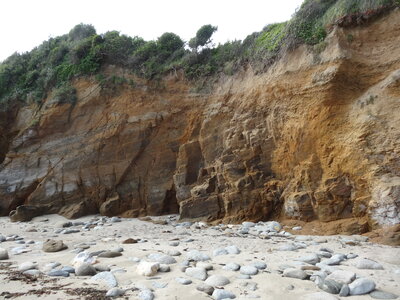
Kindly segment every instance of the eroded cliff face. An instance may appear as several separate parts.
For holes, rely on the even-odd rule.
[[[21,108],[8,132],[16,132],[15,137],[8,139],[9,148],[0,169],[0,208],[3,215],[23,204],[38,206],[45,212],[59,213],[71,218],[90,213],[127,216],[154,215],[179,212],[182,219],[222,220],[228,222],[274,218],[329,221],[352,218],[364,221],[367,229],[400,223],[400,14],[398,10],[367,26],[347,29],[336,28],[327,39],[325,50],[317,52],[303,46],[283,57],[264,74],[254,75],[251,70],[221,80],[211,94],[194,94],[188,82],[178,76],[166,78],[161,87],[138,81],[136,88],[122,87],[112,94],[104,92],[93,80],[74,81],[79,99],[76,105],[55,105],[49,98],[41,109]]]

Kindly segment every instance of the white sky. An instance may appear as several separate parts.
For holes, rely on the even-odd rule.
[[[253,32],[259,31],[267,24],[288,20],[304,0],[197,0],[116,0],[112,1],[98,0],[0,0],[0,10],[1,14],[0,23],[0,62],[16,51],[21,52],[28,51],[48,38],[68,33],[71,28],[77,24],[82,23],[94,25],[98,33],[114,30],[132,36],[138,35],[147,40],[155,39],[165,32],[173,32],[179,35],[183,40],[188,41],[202,25],[207,24],[218,26],[218,30],[213,37],[214,42],[224,42],[228,40],[242,39]]]

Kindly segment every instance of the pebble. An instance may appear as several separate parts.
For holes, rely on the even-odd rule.
[[[213,269],[213,265],[211,263],[203,262],[197,262],[196,265],[196,267],[203,268],[208,271],[208,270],[212,270]]]
[[[337,270],[328,275],[326,279],[331,280],[333,280],[339,283],[346,284],[348,284],[352,282],[356,278],[356,274],[354,272],[341,270]]]
[[[217,286],[222,286],[226,285],[230,283],[230,281],[227,277],[219,275],[213,275],[209,277],[205,280],[205,283],[210,286],[216,287]]]
[[[143,289],[139,292],[138,297],[139,299],[144,300],[153,300],[154,298],[154,294],[148,289]]]
[[[138,240],[131,238],[129,238],[125,240],[121,243],[124,244],[134,244],[138,242]]]
[[[379,270],[383,270],[383,266],[377,262],[369,259],[361,259],[357,261],[356,266],[359,269],[366,269]]]
[[[177,241],[173,241],[169,242],[169,245],[173,247],[175,247],[179,245],[179,242]]]
[[[183,285],[188,285],[192,283],[193,282],[189,279],[187,279],[182,277],[178,277],[174,279],[179,283]]]
[[[238,271],[240,269],[240,265],[236,263],[230,263],[226,264],[223,268],[225,270]]]
[[[106,272],[101,272],[97,274],[92,277],[91,278],[92,281],[101,282],[105,283],[109,288],[112,288],[117,286],[118,284],[116,279],[114,275],[110,272]]]
[[[73,267],[67,266],[63,266],[65,267],[62,267],[61,271],[64,271],[70,273],[75,273],[75,269]]]
[[[43,273],[36,269],[32,269],[30,270],[24,271],[23,274],[26,275],[36,277],[42,274]]]
[[[246,228],[250,228],[256,226],[256,224],[252,222],[244,222],[243,221],[242,226]]]
[[[109,251],[114,252],[122,252],[125,250],[121,247],[118,247],[114,248],[111,250]]]
[[[186,255],[188,260],[195,261],[205,261],[210,260],[210,257],[208,255],[197,250],[190,250]]]
[[[229,254],[240,254],[240,252],[241,252],[237,246],[233,245],[225,247],[225,249],[228,253]]]
[[[317,286],[322,290],[331,294],[339,294],[343,285],[344,284],[339,283],[335,281],[326,279],[321,283]]]
[[[185,274],[196,279],[202,280],[202,281],[206,280],[207,276],[207,273],[205,269],[203,268],[196,267],[192,268],[188,268],[185,270]]]
[[[213,256],[227,255],[228,253],[228,251],[224,248],[218,248],[213,251]]]
[[[339,296],[343,297],[347,297],[350,293],[350,290],[348,285],[347,284],[343,284],[342,288],[340,289]]]
[[[138,265],[136,270],[139,275],[148,276],[152,276],[156,274],[160,267],[159,263],[153,262],[141,261]]]
[[[283,273],[283,276],[286,277],[294,278],[303,280],[307,278],[308,278],[308,274],[303,271],[299,269],[289,268],[287,269],[285,269]]]
[[[212,297],[217,300],[226,299],[233,299],[237,297],[231,292],[223,289],[215,289],[212,294]]]
[[[349,286],[350,291],[350,295],[361,295],[366,294],[374,290],[375,288],[375,282],[370,279],[366,278],[359,278],[352,282]]]
[[[98,256],[98,257],[107,258],[112,258],[122,256],[122,253],[121,252],[111,251],[103,251],[105,252],[101,252]]]
[[[174,256],[180,256],[181,254],[181,252],[177,250],[173,249],[174,250],[169,250],[167,251],[167,255]]]
[[[396,295],[391,293],[378,290],[374,290],[369,294],[372,298],[377,299],[396,299],[399,297]]]
[[[22,272],[33,269],[37,269],[38,265],[36,262],[25,262],[23,263],[18,266],[18,270]]]
[[[57,277],[69,277],[70,273],[66,271],[60,270],[53,270],[47,273],[48,276]]]
[[[100,272],[106,272],[110,271],[110,267],[103,265],[96,265],[98,264],[94,265],[95,269]]]
[[[255,266],[249,265],[247,266],[242,266],[240,269],[240,273],[244,275],[254,275],[258,274],[258,270]]]
[[[209,295],[212,295],[213,291],[214,291],[214,287],[211,286],[206,284],[201,284],[197,286],[196,289]]]
[[[46,240],[43,244],[42,250],[45,252],[58,252],[64,250],[68,248],[63,242],[62,240],[58,240],[48,239],[50,240]]]
[[[9,259],[8,251],[6,249],[0,248],[0,260],[5,260]]]
[[[318,255],[316,254],[309,254],[311,255],[304,256],[297,259],[295,260],[307,263],[313,265],[320,262],[320,259]]]
[[[289,243],[281,245],[275,250],[282,251],[293,251],[297,250],[297,247],[292,243]]]
[[[154,281],[153,280],[152,285],[153,287],[159,289],[160,289],[164,288],[168,286],[168,283],[165,283]]]
[[[267,264],[263,262],[255,262],[250,265],[253,266],[259,270],[263,270],[267,268]]]
[[[119,297],[124,295],[125,294],[125,290],[118,288],[114,287],[116,288],[111,288],[111,289],[107,291],[106,296],[107,297]]]
[[[81,263],[75,270],[76,277],[77,276],[92,276],[96,274],[97,273],[95,268],[90,264],[85,263]]]
[[[153,262],[157,262],[161,264],[173,264],[177,262],[172,256],[167,255],[158,253],[156,253],[148,255],[148,259]]]

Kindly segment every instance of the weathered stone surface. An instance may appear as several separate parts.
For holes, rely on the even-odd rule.
[[[31,206],[21,205],[16,208],[16,210],[11,211],[9,215],[12,222],[19,222],[17,221],[26,222],[32,220],[33,218],[38,216],[42,214],[46,211],[44,208],[35,206]]]
[[[0,118],[0,214],[5,215],[22,205],[46,208],[28,212],[18,208],[10,219],[17,221],[27,220],[41,213],[59,213],[72,218],[88,213],[100,212],[106,215],[141,216],[180,212],[182,218],[236,222],[264,220],[276,216],[309,221],[313,220],[328,221],[353,217],[364,221],[339,231],[366,231],[369,226],[394,225],[400,223],[400,175],[399,171],[400,151],[396,144],[400,137],[397,76],[400,38],[397,32],[400,23],[399,12],[395,10],[390,17],[373,24],[366,30],[362,27],[355,29],[361,48],[346,42],[344,32],[335,31],[315,64],[315,53],[302,47],[286,55],[271,67],[273,71],[255,75],[250,70],[233,77],[223,77],[208,93],[194,94],[192,84],[179,76],[166,76],[160,85],[137,78],[137,88],[129,88],[121,84],[114,93],[106,93],[92,80],[81,78],[74,83],[78,98],[76,105],[51,103],[51,96],[37,111],[32,107],[17,108],[13,114]],[[384,55],[380,49],[391,49],[391,55]]]
[[[42,250],[45,252],[56,252],[64,250],[68,248],[63,242],[62,240],[54,240],[50,239],[44,242]]]

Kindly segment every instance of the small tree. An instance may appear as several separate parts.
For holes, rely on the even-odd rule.
[[[218,28],[209,24],[208,25],[204,25],[197,31],[196,36],[189,41],[189,47],[196,51],[197,51],[198,47],[203,47],[211,43],[211,37],[215,31],[217,31]]]

